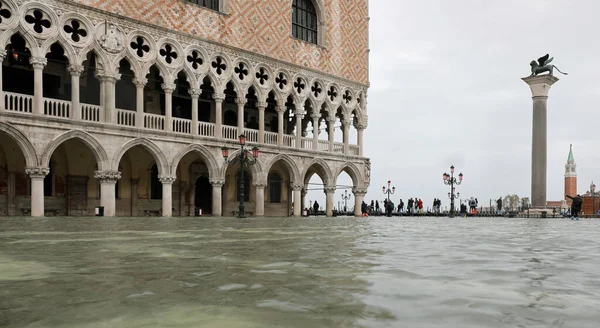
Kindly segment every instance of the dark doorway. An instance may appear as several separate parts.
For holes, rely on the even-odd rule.
[[[195,199],[194,203],[196,208],[201,208],[203,214],[212,214],[212,187],[209,181],[208,177],[201,177],[196,180],[195,185]]]

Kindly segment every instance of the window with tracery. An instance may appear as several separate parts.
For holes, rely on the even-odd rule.
[[[205,7],[212,10],[219,11],[219,0],[188,0],[188,2],[204,7]]]
[[[318,40],[317,38],[318,32],[318,24],[316,11],[314,6],[312,0],[293,0],[292,9],[293,7],[292,18],[292,36],[310,43],[317,44]]]

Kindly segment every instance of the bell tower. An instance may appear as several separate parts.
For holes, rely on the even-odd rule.
[[[572,145],[570,145],[570,149],[567,162],[565,166],[565,174],[564,191],[565,195],[564,199],[566,200],[568,205],[571,205],[571,199],[566,198],[566,195],[574,196],[577,195],[577,178],[576,165],[573,154],[572,149]]]

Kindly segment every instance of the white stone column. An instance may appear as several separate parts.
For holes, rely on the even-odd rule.
[[[364,189],[354,188],[353,190],[355,203],[354,208],[354,215],[357,217],[361,217],[362,213],[361,211],[361,207],[368,189]]]
[[[334,187],[325,187],[326,199],[326,216],[329,217],[333,216],[334,200],[334,195],[336,188]]]
[[[296,148],[300,149],[304,148],[302,146],[302,125],[303,107],[298,108],[297,106],[295,115],[296,117]]]
[[[120,74],[116,74],[108,75],[102,75],[102,79],[104,86],[104,122],[111,124],[117,124],[116,116],[117,118],[115,105],[116,101],[116,94],[115,89],[116,85],[116,81],[120,79]]]
[[[267,106],[266,102],[259,101],[257,104],[259,115],[259,128],[258,143],[260,144],[264,144],[265,124],[265,111]]]
[[[29,167],[25,169],[25,173],[30,176],[31,182],[31,217],[43,217],[45,213],[44,212],[44,179],[49,172],[49,168],[37,167]]]
[[[255,215],[256,217],[260,217],[264,216],[265,198],[265,189],[267,185],[264,183],[256,183],[255,185],[254,183],[255,189]]]
[[[332,152],[333,152],[334,148],[334,138],[335,132],[334,128],[335,120],[335,116],[332,120],[332,118],[328,118],[327,123],[328,121],[328,131],[329,151]]]
[[[529,85],[532,93],[533,105],[532,148],[531,200],[532,207],[537,208],[546,208],[547,178],[547,103],[548,93],[552,85],[558,81],[559,79],[552,75],[540,75],[521,79]]]
[[[287,107],[283,106],[277,106],[276,110],[278,115],[278,146],[281,147],[283,146],[283,129],[284,123],[283,125],[284,119],[284,113]]]
[[[191,106],[192,114],[192,124],[191,133],[195,136],[199,134],[198,127],[199,124],[198,119],[198,100],[201,93],[201,89],[189,89],[188,92],[190,94],[192,102],[192,108]]]
[[[172,116],[172,94],[175,89],[175,84],[171,83],[164,83],[161,85],[165,95],[165,131],[173,131]]]
[[[116,214],[116,202],[115,187],[116,183],[121,177],[121,172],[115,171],[95,171],[94,177],[99,180],[100,184],[100,203],[104,208],[104,216],[109,217],[114,217]]]
[[[320,130],[319,129],[319,120],[322,114],[313,112],[310,117],[313,119],[313,150],[318,150],[318,143]]]
[[[133,81],[136,87],[136,127],[140,128],[144,128],[144,89],[148,81],[147,78],[137,78]]]
[[[237,130],[237,134],[239,135],[244,134],[245,125],[244,114],[244,107],[247,103],[247,99],[245,98],[238,98],[236,99],[236,103],[238,106],[238,113]]]
[[[106,98],[106,80],[104,76],[101,72],[97,72],[95,76],[99,82],[100,89],[99,102],[100,110],[99,117],[99,121],[102,122],[106,122],[106,106],[105,102]]]
[[[32,111],[34,115],[44,115],[43,87],[43,70],[47,62],[47,58],[35,57],[30,57],[30,64],[32,65],[34,73],[34,92],[33,107]]]
[[[3,66],[2,64],[7,54],[7,50],[0,49],[0,110],[4,110],[5,108],[5,100],[3,88],[3,77],[2,79],[3,73]]]
[[[175,180],[176,180],[176,176],[159,176],[159,180],[162,184],[162,217],[172,217],[172,186]]]
[[[222,188],[225,183],[225,180],[221,179],[210,179],[210,182],[212,186],[212,210],[213,216],[218,217],[222,216]]]
[[[359,156],[364,156],[363,153],[363,133],[365,129],[364,125],[360,125],[360,123],[357,127],[357,143],[359,150]]]
[[[345,120],[342,122],[343,132],[343,153],[347,155],[349,154],[349,132],[350,122],[349,120]]]
[[[308,192],[306,189],[302,189],[301,196],[301,212],[306,206],[306,196]]]
[[[214,137],[218,139],[222,138],[222,120],[223,116],[222,111],[222,104],[225,99],[225,94],[223,93],[213,93],[213,98],[215,101],[215,133]]]
[[[302,185],[298,184],[292,184],[294,204],[293,209],[293,216],[296,217],[300,217],[302,212]]]
[[[84,67],[81,65],[69,65],[68,70],[71,76],[71,105],[70,118],[74,120],[81,120],[80,95],[80,77],[84,70]]]

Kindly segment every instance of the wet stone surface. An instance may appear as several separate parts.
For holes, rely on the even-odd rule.
[[[401,327],[596,327],[600,319],[600,254],[600,220],[479,219],[415,218],[392,219],[326,218],[293,219],[123,218],[54,218],[42,219],[0,218],[0,326],[21,327]]]

